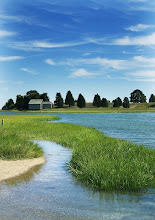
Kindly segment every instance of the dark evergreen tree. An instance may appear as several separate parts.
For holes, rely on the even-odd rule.
[[[65,104],[68,105],[70,106],[68,107],[74,106],[74,99],[72,94],[71,91],[68,91],[66,95]]]
[[[146,97],[141,90],[136,89],[136,90],[133,91],[130,95],[130,102],[137,103],[145,103],[146,101]]]
[[[40,97],[39,98],[44,100],[42,101],[49,101],[49,97],[48,97],[47,93],[40,94]]]
[[[25,95],[23,98],[23,110],[28,110],[29,108],[28,109],[28,104],[30,100],[29,96]]]
[[[58,108],[62,108],[63,106],[63,99],[61,95],[61,93],[57,93],[56,95],[56,99],[55,99],[54,103]]]
[[[119,99],[117,97],[114,101],[113,99],[113,107],[120,107]]]
[[[114,100],[113,101],[113,107],[118,107],[122,106],[122,101],[120,97],[118,97]]]
[[[13,99],[9,99],[6,103],[2,108],[2,110],[9,110],[14,108],[15,107]]]
[[[104,107],[108,107],[108,103],[109,104],[106,98],[102,98],[101,102],[101,106]]]
[[[86,105],[86,103],[84,98],[81,93],[80,95],[79,93],[79,96],[77,102],[77,106],[80,108],[84,108]]]
[[[14,107],[14,103],[13,99],[9,99],[7,103],[8,107],[8,109],[13,109]]]
[[[129,100],[126,96],[123,101],[123,107],[126,108],[130,108],[130,105]]]
[[[120,97],[117,98],[119,105],[120,106],[122,106],[123,102],[122,104],[122,101]]]
[[[93,106],[100,107],[101,107],[101,99],[99,95],[97,93],[94,97],[93,104]]]
[[[23,110],[24,100],[23,96],[19,95],[17,95],[16,98],[16,104],[15,105],[18,110]]]
[[[151,94],[150,99],[149,97],[149,102],[155,102],[155,95]]]

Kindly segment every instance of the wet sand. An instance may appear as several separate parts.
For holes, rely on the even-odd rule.
[[[27,159],[22,160],[10,161],[0,160],[0,182],[2,181],[16,177],[26,173],[27,172],[32,168],[38,165],[45,163],[45,159],[43,157],[39,157],[41,158]]]

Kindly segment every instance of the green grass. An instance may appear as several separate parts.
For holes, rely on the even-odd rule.
[[[69,163],[69,168],[78,179],[86,184],[98,189],[109,190],[137,190],[150,187],[154,187],[155,177],[155,150],[141,146],[125,141],[114,138],[107,137],[102,133],[94,129],[87,128],[82,126],[62,123],[48,123],[43,121],[56,119],[56,117],[45,115],[34,115],[36,116],[28,115],[1,115],[0,120],[4,118],[5,124],[0,126],[0,133],[2,138],[0,140],[0,158],[5,159],[13,159],[38,157],[44,154],[42,151],[36,144],[34,144],[28,140],[46,140],[53,141],[62,145],[73,149],[72,157]]]
[[[27,112],[32,113],[30,112],[36,113],[34,112],[41,113],[61,113],[103,113],[134,113],[151,112],[155,112],[155,104],[153,103],[132,103],[128,109],[122,107],[122,106],[118,108],[114,108],[111,106],[113,106],[111,102],[109,105],[109,107],[102,107],[98,108],[93,106],[92,103],[86,103],[86,107],[84,108],[78,108],[76,105],[72,107],[68,107],[67,105],[64,105],[64,108],[56,108],[54,105],[53,109],[46,109],[38,111],[21,111],[23,112]],[[17,110],[9,110],[12,112],[20,112]],[[5,111],[0,110],[0,111],[5,112]]]

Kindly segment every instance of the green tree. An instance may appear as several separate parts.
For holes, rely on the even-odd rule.
[[[13,109],[14,107],[14,103],[13,99],[9,99],[7,103],[8,109]]]
[[[29,96],[25,95],[23,98],[23,110],[28,110],[29,108],[28,109],[28,104],[30,100]]]
[[[122,101],[120,97],[118,97],[114,100],[113,101],[113,107],[118,107],[122,106]]]
[[[27,97],[29,97],[29,100],[34,99],[39,99],[40,98],[40,94],[35,90],[31,90],[26,93]]]
[[[19,95],[17,95],[16,98],[16,104],[15,105],[18,110],[23,110],[24,99],[23,96]]]
[[[44,100],[42,101],[49,101],[49,97],[48,97],[47,93],[40,94],[40,97],[39,98]]]
[[[113,107],[120,107],[120,104],[118,99],[116,98],[117,99],[113,100]]]
[[[150,99],[149,97],[149,102],[155,102],[155,95],[151,94]]]
[[[74,99],[72,94],[71,91],[68,91],[66,95],[65,104],[68,105],[70,106],[68,107],[73,106],[74,106]]]
[[[61,93],[56,93],[56,98],[54,102],[54,103],[58,108],[62,108],[63,106],[63,99],[61,95]]]
[[[35,90],[32,90],[28,91],[24,97],[23,104],[23,109],[28,110],[29,108],[28,109],[28,104],[31,99],[39,99],[40,98],[40,94]]]
[[[129,100],[126,96],[123,101],[123,107],[126,108],[130,108],[130,105]]]
[[[77,102],[77,106],[80,108],[84,108],[86,106],[86,102],[83,96],[81,95],[83,94],[79,94],[79,96]]]
[[[13,99],[9,99],[2,108],[2,110],[9,110],[14,108],[15,107]]]
[[[104,107],[108,107],[108,103],[109,104],[106,98],[102,98],[101,102],[101,106]]]
[[[93,104],[93,106],[100,107],[101,107],[101,99],[99,95],[97,93],[94,97]]]
[[[120,97],[117,97],[117,99],[120,107],[121,106],[122,106],[123,103]]]
[[[130,95],[130,102],[137,103],[145,103],[146,101],[146,97],[141,90],[136,89],[136,90],[133,91]]]

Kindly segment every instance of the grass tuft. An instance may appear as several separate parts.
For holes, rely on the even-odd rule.
[[[62,145],[73,149],[72,157],[69,163],[70,169],[75,176],[86,184],[98,189],[109,190],[138,190],[155,186],[155,149],[147,148],[142,145],[139,146],[133,143],[126,141],[108,137],[102,133],[94,129],[76,125],[61,123],[48,123],[44,121],[55,120],[58,118],[52,116],[44,115],[5,115],[0,116],[0,120],[4,119],[5,124],[0,126],[0,159],[18,159],[39,157],[43,155],[42,149],[28,140],[46,140],[53,141]]]

